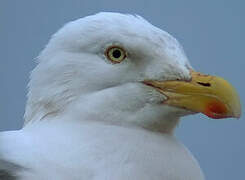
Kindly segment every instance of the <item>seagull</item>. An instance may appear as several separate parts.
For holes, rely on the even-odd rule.
[[[240,101],[235,89],[225,80],[219,77],[196,72],[189,62],[182,47],[176,39],[166,32],[154,26],[140,16],[108,12],[103,12],[70,22],[53,35],[48,44],[38,57],[38,64],[31,74],[25,116],[24,114],[25,123],[21,130],[0,132],[0,180],[7,180],[167,180],[204,180],[204,175],[197,161],[185,146],[175,138],[174,131],[182,116],[198,113],[202,113],[213,119],[230,118],[239,118],[241,113]]]

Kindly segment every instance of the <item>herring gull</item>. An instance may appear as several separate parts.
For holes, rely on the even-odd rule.
[[[0,180],[7,180],[137,180],[203,180],[204,176],[197,162],[185,146],[180,143],[174,136],[174,129],[182,116],[200,112],[214,119],[240,116],[240,104],[238,96],[233,88],[228,82],[221,78],[196,72],[191,66],[181,46],[176,39],[166,32],[152,25],[140,16],[115,13],[99,13],[69,23],[56,33],[38,57],[38,64],[31,74],[25,116],[25,124],[22,130],[0,133]]]

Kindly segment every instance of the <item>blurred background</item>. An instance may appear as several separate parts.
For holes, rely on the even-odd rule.
[[[0,131],[20,129],[22,127],[25,105],[27,89],[26,87],[29,79],[29,73],[35,66],[35,58],[44,47],[51,35],[67,22],[82,17],[102,11],[110,11],[126,13],[139,14],[155,25],[167,31],[177,38],[183,46],[189,59],[196,70],[207,73],[222,76],[233,84],[236,88],[241,97],[242,107],[245,107],[245,69],[245,23],[244,19],[245,15],[245,1],[239,0],[230,1],[220,0],[207,0],[203,1],[191,0],[187,1],[167,0],[157,0],[153,1],[139,0],[106,1],[84,0],[54,0],[30,1],[32,0],[18,1],[11,0],[7,1],[0,1],[0,101]],[[198,160],[208,180],[245,180],[245,168],[244,164],[245,160],[245,116],[242,116],[240,120],[229,119],[225,120],[211,120],[202,115],[184,117],[177,130],[177,137],[188,147]]]

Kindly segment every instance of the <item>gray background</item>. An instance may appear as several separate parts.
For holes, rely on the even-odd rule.
[[[53,33],[65,23],[74,19],[102,11],[117,11],[127,13],[139,14],[155,25],[169,32],[177,38],[182,44],[192,64],[197,70],[208,73],[222,76],[233,84],[237,89],[240,95],[243,107],[245,106],[245,87],[244,83],[245,73],[244,67],[245,63],[244,52],[245,54],[245,23],[244,19],[245,13],[245,4],[243,0],[237,1],[208,0],[202,1],[195,0],[185,1],[167,0],[147,1],[143,0],[99,1],[58,0],[26,1],[0,0],[0,7],[0,115],[1,119],[0,130],[10,130],[19,129],[23,122],[23,116],[26,98],[26,86],[28,82],[29,71],[33,69],[35,65],[34,59],[43,48]],[[245,132],[245,119],[244,115],[240,120],[210,120],[201,114],[184,118],[177,131],[178,138],[192,151],[199,161],[207,179],[212,180],[245,180],[245,164],[245,146],[244,142]]]

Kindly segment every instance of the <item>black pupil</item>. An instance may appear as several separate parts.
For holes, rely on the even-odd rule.
[[[112,54],[114,58],[118,58],[121,57],[121,51],[119,50],[114,50]]]

